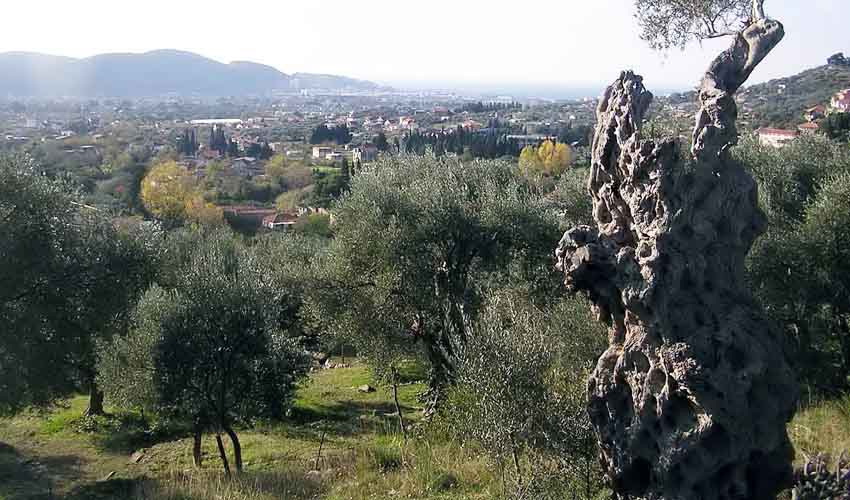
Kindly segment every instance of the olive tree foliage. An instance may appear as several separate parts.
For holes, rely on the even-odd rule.
[[[76,360],[81,379],[81,389],[88,390],[90,397],[87,413],[91,415],[103,414],[103,393],[96,383],[97,345],[125,332],[128,326],[130,313],[141,296],[156,277],[162,238],[161,233],[157,227],[132,222],[120,228],[102,213],[90,213],[89,223],[80,226],[79,252],[75,256],[76,262],[87,266],[92,271],[77,280],[76,286],[83,286],[87,293],[62,312],[65,330],[77,329],[86,342],[82,344]]]
[[[327,330],[345,337],[379,369],[388,368],[391,360],[404,355],[421,355],[430,366],[430,408],[440,399],[444,387],[454,382],[458,352],[469,339],[469,330],[482,305],[485,286],[519,276],[531,295],[558,287],[549,250],[557,240],[558,227],[552,211],[545,208],[537,192],[506,163],[497,161],[461,162],[458,158],[423,155],[386,158],[353,177],[350,193],[344,196],[335,209],[334,237],[312,302]]]
[[[225,231],[201,235],[190,258],[167,288],[156,286],[150,289],[138,305],[132,331],[105,349],[101,356],[100,379],[109,397],[125,405],[147,408],[160,414],[190,422],[195,428],[195,459],[200,463],[200,442],[202,430],[215,432],[226,471],[228,466],[220,436],[221,431],[227,433],[233,445],[236,470],[242,469],[241,446],[233,426],[249,423],[258,418],[281,418],[289,406],[297,383],[310,366],[301,343],[281,326],[291,322],[292,307],[275,286],[277,282],[268,278],[262,260],[254,249],[246,248],[238,238]]]
[[[153,277],[157,235],[143,227],[120,228],[102,211],[82,203],[79,194],[67,183],[40,175],[37,167],[24,157],[2,157],[0,161],[0,256],[0,320],[3,330],[0,340],[0,412],[16,411],[28,405],[49,403],[57,398],[79,390],[92,390],[92,411],[100,410],[98,392],[93,384],[94,352],[97,341],[107,339],[120,330],[131,306]]]
[[[831,317],[830,326],[836,341],[835,349],[840,353],[840,371],[843,375],[842,383],[845,387],[850,381],[850,247],[847,243],[850,239],[850,168],[843,171],[831,174],[825,182],[816,199],[809,204],[800,232],[805,246],[810,249],[810,257],[814,262],[814,296]]]
[[[586,411],[585,381],[600,353],[605,349],[605,329],[590,316],[588,303],[578,298],[566,298],[541,306],[530,304],[520,292],[502,290],[491,295],[459,356],[458,383],[449,396],[449,420],[461,436],[478,441],[500,464],[508,463],[516,475],[520,488],[547,481],[554,477],[565,479],[565,487],[581,494],[598,487],[599,474],[596,461],[596,441]],[[530,497],[541,497],[539,491]]]
[[[820,136],[802,137],[779,149],[762,146],[753,137],[743,141],[736,151],[738,158],[751,169],[759,185],[760,204],[768,218],[768,230],[756,243],[749,257],[748,268],[753,289],[773,319],[784,331],[794,353],[798,369],[804,381],[817,388],[828,390],[846,387],[850,373],[850,332],[847,327],[850,296],[847,292],[847,256],[843,250],[850,222],[850,202],[847,180],[850,175],[850,154],[845,146]]]
[[[556,212],[564,230],[581,225],[593,225],[592,201],[587,191],[589,169],[580,167],[574,167],[567,170],[559,179],[552,192],[547,195],[545,201],[550,208]]]
[[[321,323],[313,320],[308,307],[308,297],[317,283],[317,267],[323,262],[328,251],[329,242],[328,238],[288,233],[272,233],[256,238],[253,249],[263,269],[269,290],[269,298],[277,307],[278,329],[282,331],[308,349],[315,350],[322,348]]]
[[[675,47],[683,49],[691,40],[702,40],[735,34],[753,21],[764,18],[763,4],[765,0],[636,0],[637,21],[641,31],[640,37],[653,48],[659,50],[665,50]]]

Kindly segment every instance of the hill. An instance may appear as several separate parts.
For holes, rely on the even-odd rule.
[[[804,110],[819,104],[827,105],[834,94],[840,90],[850,87],[850,67],[841,65],[825,65],[810,69],[793,76],[772,80],[765,83],[750,86],[739,92],[738,97],[743,113],[743,118],[748,119],[753,127],[767,126],[780,127],[792,127],[802,122]]]
[[[171,50],[160,50],[140,54],[120,53],[104,54],[82,59],[77,59],[33,53],[13,52],[0,54],[0,74],[5,75],[0,82],[0,94],[18,97],[154,97],[168,95],[213,97],[228,96],[265,95],[275,91],[286,91],[295,88],[312,88],[332,90],[371,90],[379,87],[374,83],[330,75],[297,74],[292,76],[283,73],[272,67],[250,62],[241,61],[224,64],[193,53]]]

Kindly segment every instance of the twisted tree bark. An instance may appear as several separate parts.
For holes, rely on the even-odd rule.
[[[784,34],[781,23],[761,18],[737,36],[731,47],[713,62],[703,80],[691,159],[682,154],[678,142],[670,138],[659,143],[640,140],[640,128],[652,97],[639,76],[626,71],[606,91],[600,103],[589,185],[597,228],[579,227],[565,233],[556,254],[568,288],[588,294],[600,319],[610,325],[609,345],[588,382],[588,411],[600,443],[602,464],[619,498],[671,499],[771,499],[790,480],[792,451],[785,427],[794,411],[798,391],[783,353],[744,283],[744,258],[764,225],[753,178],[727,154],[737,140],[734,93]]]

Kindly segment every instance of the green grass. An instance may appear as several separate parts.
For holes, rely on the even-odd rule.
[[[842,453],[850,453],[850,394],[834,400],[813,403],[800,410],[788,427],[790,436],[797,452],[796,460],[798,464],[805,462],[807,456],[811,457],[820,453],[827,454],[834,460],[839,458]]]
[[[406,464],[401,455],[401,439],[390,388],[376,384],[366,366],[355,361],[351,368],[316,371],[298,391],[291,418],[285,423],[260,423],[253,428],[239,430],[247,473],[236,482],[221,482],[221,465],[213,436],[205,436],[203,446],[204,465],[201,470],[193,469],[191,457],[191,439],[186,429],[166,422],[148,422],[141,415],[108,408],[110,416],[93,418],[83,416],[88,400],[84,397],[75,397],[46,412],[29,412],[0,423],[0,459],[0,500],[34,498],[52,492],[68,498],[120,498],[154,491],[158,498],[321,498],[320,492],[335,490],[329,483],[346,484],[350,476],[371,471],[378,475],[396,472]],[[400,400],[407,422],[416,424],[421,414],[417,399],[424,386],[410,380],[422,375],[421,371],[406,367],[403,373],[404,384],[399,389]],[[320,477],[305,477],[313,467],[324,434],[319,468],[324,471]],[[130,455],[140,449],[145,457],[137,464],[128,463]],[[367,384],[377,387],[376,392],[362,393],[357,387]],[[346,498],[339,491],[330,498]],[[283,496],[281,492],[290,487],[295,489]],[[99,481],[111,474],[111,481]],[[182,497],[177,494],[183,490],[188,493]]]
[[[40,432],[47,435],[58,434],[64,431],[72,429],[74,425],[80,418],[86,407],[87,401],[85,398],[76,398],[66,402],[63,406],[58,407],[44,419],[40,428]]]
[[[112,416],[91,419],[82,416],[88,400],[78,396],[45,413],[29,413],[0,421],[0,500],[13,500],[59,498],[69,500],[163,499],[168,500],[256,500],[289,499],[368,500],[405,498],[450,500],[503,498],[512,485],[502,483],[502,473],[477,447],[452,440],[428,427],[416,425],[422,417],[417,397],[424,390],[422,370],[414,366],[401,367],[400,401],[407,420],[416,427],[407,440],[400,435],[390,388],[376,384],[365,365],[355,361],[351,368],[315,371],[298,391],[291,419],[283,423],[264,423],[239,431],[247,472],[229,481],[224,477],[213,436],[205,435],[203,448],[204,466],[198,470],[191,465],[191,439],[185,428],[166,422],[148,422],[139,414],[112,411]],[[801,410],[788,428],[801,461],[805,454],[828,453],[835,457],[850,447],[850,397],[811,405]],[[145,457],[137,464],[129,464],[129,456],[140,449]],[[367,383],[377,388],[373,393],[360,393],[357,388]],[[321,458],[317,463],[317,453],[324,433]]]

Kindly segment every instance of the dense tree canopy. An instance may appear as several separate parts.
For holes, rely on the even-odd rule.
[[[750,278],[757,296],[763,301],[768,312],[785,334],[795,354],[798,369],[804,381],[817,388],[830,391],[847,386],[850,373],[850,337],[846,324],[850,303],[847,299],[846,262],[842,243],[849,221],[845,219],[850,210],[847,177],[850,172],[850,154],[844,146],[822,137],[801,137],[781,149],[762,146],[754,139],[744,141],[736,150],[737,156],[752,170],[759,184],[760,203],[768,217],[768,231],[755,245],[749,259]]]
[[[153,215],[170,227],[178,226],[186,222],[192,222],[208,225],[222,224],[223,216],[221,209],[208,202],[204,199],[195,179],[189,171],[172,161],[167,161],[153,166],[142,181],[140,196],[145,208]]]
[[[850,113],[842,112],[835,112],[830,114],[820,122],[821,129],[826,136],[832,139],[847,141],[850,140]]]
[[[542,307],[529,304],[525,295],[502,289],[489,298],[460,355],[457,387],[452,390],[449,400],[449,418],[463,438],[472,438],[502,461],[511,462],[519,454],[526,456],[530,466],[524,475],[519,461],[514,463],[519,481],[528,483],[523,487],[534,488],[534,477],[555,464],[559,477],[586,477],[595,465],[595,439],[585,409],[585,381],[604,346],[606,335],[602,326],[591,318],[589,307],[583,300],[573,298],[557,300]],[[594,485],[584,484],[578,491],[584,494]]]
[[[246,423],[257,417],[281,417],[288,406],[297,382],[306,372],[307,364],[300,338],[284,325],[294,324],[297,308],[284,289],[274,287],[286,283],[268,277],[256,251],[245,248],[235,237],[226,233],[215,233],[182,241],[194,241],[191,257],[171,278],[168,288],[156,287],[149,290],[138,306],[135,325],[128,336],[119,340],[103,353],[101,365],[101,380],[111,396],[125,404],[151,409],[193,423],[198,441],[200,432],[208,430],[227,432],[233,443],[237,470],[242,468],[241,449],[233,424]],[[185,247],[177,250],[178,255],[185,255]]]
[[[351,142],[352,136],[347,125],[341,125],[328,127],[325,123],[315,128],[312,133],[309,142],[312,144],[320,144],[333,142],[339,145],[347,144]]]
[[[352,337],[352,341],[380,367],[384,358],[397,351],[422,352],[430,365],[432,394],[437,396],[441,387],[453,380],[458,350],[468,337],[468,329],[481,307],[483,289],[489,282],[507,280],[511,274],[525,276],[528,287],[554,287],[549,248],[553,248],[558,231],[552,212],[543,209],[535,190],[518,177],[508,163],[486,161],[461,162],[456,158],[427,155],[386,159],[354,176],[350,193],[336,207],[333,241],[324,278],[329,284],[319,302],[330,329]]]
[[[29,404],[44,403],[75,390],[87,389],[93,375],[93,351],[96,340],[109,338],[121,325],[126,312],[140,292],[152,278],[155,253],[155,237],[143,229],[120,229],[103,212],[80,203],[77,193],[64,183],[51,180],[37,173],[34,167],[23,158],[2,158],[0,162],[0,267],[0,280],[4,284],[0,297],[0,321],[4,329],[0,344],[0,411],[14,410]]]

